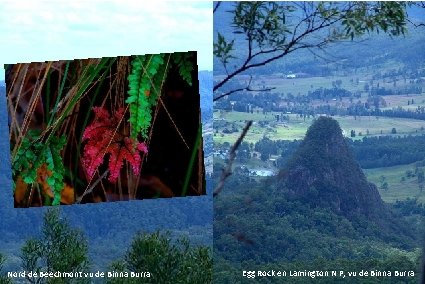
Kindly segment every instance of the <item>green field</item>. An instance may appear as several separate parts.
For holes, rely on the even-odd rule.
[[[413,111],[420,107],[425,107],[425,93],[420,94],[402,95],[394,95],[382,97],[386,103],[386,107],[381,107],[380,110],[391,110],[394,108],[402,107],[405,110],[409,110]],[[363,103],[367,102],[368,94],[364,93],[360,98],[355,98],[350,101],[351,98],[345,97],[340,100],[331,100],[325,103],[321,100],[313,100],[310,105],[316,107],[324,104],[333,107],[341,108],[345,108],[355,103],[359,102]],[[412,99],[414,100],[414,104],[410,104]]]
[[[314,118],[306,119],[301,118],[294,114],[289,114],[290,120],[288,122],[277,124],[275,122],[277,113],[270,113],[266,115],[259,113],[250,113],[231,111],[232,112],[214,111],[214,142],[221,143],[225,142],[234,143],[239,136],[242,129],[246,123],[245,120],[254,120],[253,125],[246,136],[244,141],[255,143],[263,137],[266,136],[273,140],[286,140],[303,139],[308,128],[311,124]],[[369,130],[369,136],[384,135],[391,135],[392,128],[396,128],[397,135],[420,134],[425,134],[425,130],[421,130],[425,125],[425,121],[412,119],[380,117],[357,117],[356,119],[352,116],[333,116],[339,123],[345,136],[350,135],[351,130],[355,130],[356,134],[362,133],[362,137],[357,135],[355,139],[363,138]],[[223,122],[234,123],[240,131],[228,134],[221,133],[224,127],[216,127]],[[268,126],[262,128],[259,124],[259,121],[268,121]]]
[[[251,87],[260,89],[264,87],[273,88],[275,89],[271,92],[276,92],[286,94],[290,93],[295,96],[298,95],[304,95],[319,88],[333,88],[333,82],[340,81],[341,83],[340,87],[352,92],[364,92],[364,87],[366,83],[371,87],[383,87],[387,89],[402,88],[409,85],[409,80],[405,80],[400,76],[391,79],[387,78],[373,79],[373,77],[376,73],[376,67],[374,68],[361,68],[351,74],[347,74],[346,72],[334,72],[334,75],[322,77],[317,76],[301,78],[287,79],[287,74],[283,73],[279,73],[263,75],[254,75]],[[404,66],[394,61],[389,61],[379,67],[380,72],[384,73],[388,71],[397,69]],[[247,84],[250,78],[248,75],[240,75],[235,77],[235,80],[242,84]],[[214,77],[218,80],[222,80],[225,76],[216,76]]]
[[[405,174],[407,170],[412,170],[414,173],[415,167],[413,163],[408,165],[404,165],[389,167],[382,168],[368,169],[364,170],[365,173],[369,181],[377,185],[382,198],[385,202],[392,203],[398,200],[404,200],[408,198],[418,198],[418,201],[425,203],[425,189],[421,192],[418,185],[417,178],[415,177],[407,178]],[[380,188],[381,182],[381,176],[385,176],[385,180],[388,184],[388,190],[384,190]],[[406,181],[400,181],[404,175]]]
[[[260,81],[265,81],[265,86],[275,88],[273,91],[286,94],[290,93],[295,96],[299,94],[304,96],[309,91],[313,91],[319,88],[332,88],[332,81],[341,80],[342,82],[341,87],[349,91],[353,92],[363,87],[365,83],[359,83],[358,85],[350,81],[350,77],[345,76],[343,77],[336,76],[322,77],[314,77],[304,78],[286,79],[283,75],[279,76],[277,75],[267,77],[267,79],[259,77]],[[262,84],[259,84],[256,88],[261,87]]]

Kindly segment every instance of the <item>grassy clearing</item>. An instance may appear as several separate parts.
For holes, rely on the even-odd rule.
[[[358,118],[348,117],[334,117],[338,121],[341,127],[346,133],[350,133],[351,129],[355,130],[357,134],[361,131],[364,136],[369,129],[369,135],[387,135],[391,134],[392,128],[396,128],[397,134],[398,135],[416,134],[421,133],[421,127],[424,126],[425,128],[425,121],[420,120],[400,118],[378,117],[356,117]]]
[[[341,87],[348,90],[353,92],[363,88],[364,83],[357,84],[350,81],[354,77],[340,76],[318,77],[287,79],[282,75],[274,75],[266,78],[259,78],[256,82],[258,83],[257,87],[260,87],[264,85],[268,87],[274,87],[276,92],[287,94],[290,93],[293,95],[298,95],[296,94],[304,95],[308,93],[308,91],[313,91],[319,88],[332,88],[332,82],[338,80],[342,81]]]
[[[415,110],[419,107],[425,106],[425,93],[419,95],[415,94],[409,95],[397,95],[387,96],[383,97],[383,98],[387,104],[387,107],[381,107],[380,110],[392,110],[390,109],[401,107],[406,110]],[[340,100],[330,100],[327,102],[320,100],[313,100],[310,105],[316,107],[323,105],[328,105],[332,107],[344,108],[348,107],[354,103],[360,102],[363,103],[367,102],[368,97],[367,93],[363,92],[361,98],[353,98],[351,101],[349,97],[345,97]],[[407,102],[413,99],[415,103],[412,105]]]
[[[254,113],[232,112],[228,112],[219,114],[219,112],[214,112],[214,118],[226,122],[232,123],[240,130],[237,132],[226,134],[222,133],[222,130],[226,127],[218,127],[216,126],[220,121],[214,126],[215,131],[214,142],[221,143],[227,142],[234,143],[239,136],[241,129],[246,125],[245,120],[253,120],[254,122],[246,136],[244,141],[251,143],[255,143],[259,140],[266,136],[273,140],[287,140],[302,139],[311,123],[312,123],[312,119],[306,119],[305,121],[295,115],[290,115],[290,121],[283,124],[279,124],[273,125],[276,120],[275,115],[279,113],[271,113],[266,115]],[[263,127],[260,125],[260,121],[266,121],[269,126]]]
[[[412,170],[414,173],[415,167],[413,163],[408,165],[402,165],[390,167],[378,168],[372,169],[368,169],[364,170],[365,173],[369,181],[377,185],[382,198],[386,202],[392,203],[398,200],[404,200],[408,198],[418,198],[418,201],[425,203],[425,189],[421,192],[419,188],[416,175],[415,177],[407,178],[405,174],[407,170]],[[388,190],[384,190],[380,188],[381,182],[381,176],[385,176],[385,180],[388,184]],[[405,181],[401,181],[402,177],[405,177]]]
[[[405,110],[409,110],[413,111],[417,109],[419,107],[424,107],[425,105],[425,93],[420,94],[422,95],[398,95],[388,96],[384,97],[385,100],[387,104],[387,107],[381,109],[383,110],[392,109],[396,107],[401,107]],[[414,100],[414,104],[408,104],[408,101],[411,101],[412,99]]]
[[[331,100],[325,103],[332,106],[336,105],[343,108],[359,101],[365,103],[368,97],[368,92],[365,91],[365,85],[369,85],[370,88],[400,89],[411,86],[410,80],[405,80],[400,76],[393,78],[382,78],[373,80],[372,76],[376,71],[363,69],[355,74],[348,75],[340,75],[321,77],[314,77],[287,79],[286,76],[288,74],[279,73],[268,75],[260,75],[254,76],[254,80],[252,86],[258,88],[270,87],[274,88],[273,92],[303,96],[310,92],[320,88],[333,88],[335,81],[341,81],[340,87],[354,93],[359,92],[362,94],[361,98],[356,99],[343,98],[342,101],[333,101]],[[419,106],[425,106],[425,93],[419,94],[387,96],[383,97],[387,103],[387,107],[381,109],[391,109],[395,107],[401,107],[405,109],[415,109]],[[400,66],[393,62],[386,67],[380,65],[381,71],[387,71],[396,69]],[[249,80],[248,76],[241,75],[235,79],[242,84],[247,84]],[[311,102],[312,106],[324,105],[324,101],[315,101]],[[407,104],[412,98],[415,102],[413,106]],[[217,80],[223,76],[216,76]]]
[[[263,137],[266,136],[273,140],[286,140],[303,139],[308,128],[311,124],[314,118],[309,118],[303,119],[294,114],[289,114],[289,120],[283,124],[275,124],[275,115],[279,113],[272,113],[265,115],[261,113],[228,112],[215,111],[214,114],[215,123],[214,130],[214,141],[218,143],[223,143],[225,142],[234,143],[239,136],[241,130],[244,126],[246,120],[253,120],[254,122],[244,141],[255,143]],[[369,130],[369,136],[391,135],[392,128],[396,128],[397,135],[408,135],[425,134],[421,128],[425,126],[425,121],[412,119],[380,117],[359,117],[355,118],[351,116],[333,116],[339,123],[345,136],[350,135],[351,130],[355,130],[356,134],[362,133],[362,137],[357,135],[355,139],[359,139],[366,135]],[[233,123],[240,131],[228,134],[221,133],[225,127],[218,127],[218,125],[223,122]],[[258,122],[263,121],[268,122],[268,126],[262,128]]]
[[[375,68],[367,70],[363,68],[358,70],[358,72],[349,75],[341,73],[330,76],[322,77],[314,77],[287,79],[286,74],[280,73],[254,76],[253,86],[260,88],[263,87],[275,87],[274,91],[277,92],[286,94],[290,93],[293,95],[304,95],[319,88],[333,88],[333,82],[340,81],[341,83],[341,87],[351,92],[364,91],[365,84],[367,84],[371,87],[383,87],[387,89],[402,88],[410,85],[409,80],[405,80],[400,76],[393,78],[389,78],[373,79],[373,75],[377,72]],[[384,73],[387,71],[394,70],[402,67],[395,62],[391,62],[386,66],[380,66],[380,71]],[[248,76],[238,76],[236,80],[243,84],[250,80]],[[222,76],[216,76],[217,79],[222,79]]]

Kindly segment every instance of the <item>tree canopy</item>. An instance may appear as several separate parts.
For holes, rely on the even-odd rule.
[[[22,266],[23,270],[37,272],[39,276],[26,278],[31,283],[90,283],[90,278],[80,278],[58,277],[60,278],[39,277],[40,272],[46,273],[49,272],[71,272],[75,273],[84,272],[88,272],[89,267],[88,252],[88,243],[81,231],[71,228],[68,222],[61,218],[59,209],[55,208],[47,211],[44,217],[44,221],[42,229],[42,237],[31,239],[26,242],[22,248]]]
[[[137,273],[150,272],[149,277],[143,279],[144,283],[210,283],[212,275],[212,259],[210,250],[205,247],[199,247],[195,248],[191,247],[189,241],[185,238],[180,238],[175,245],[173,244],[168,233],[161,234],[157,232],[153,234],[140,233],[134,239],[130,248],[127,252],[122,261],[115,262],[111,267],[113,271],[125,273]],[[107,283],[111,284],[118,283],[140,283],[141,280],[136,278],[108,278]]]

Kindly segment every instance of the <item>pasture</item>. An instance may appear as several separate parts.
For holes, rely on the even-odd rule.
[[[222,111],[214,111],[214,142],[221,143],[227,142],[234,143],[239,136],[247,120],[253,120],[254,122],[244,140],[253,144],[265,136],[273,140],[286,140],[303,139],[308,128],[313,121],[312,117],[304,119],[294,114],[288,114],[290,120],[280,123],[276,123],[276,115],[281,113],[272,112],[265,115],[261,113],[249,113],[232,111],[228,112]],[[355,130],[356,136],[354,139],[360,139],[366,136],[395,135],[412,135],[425,134],[421,127],[425,127],[425,121],[412,119],[365,116],[333,116],[338,121],[345,136],[350,136],[351,130]],[[226,123],[230,125],[234,125],[240,131],[231,133],[222,133]],[[397,133],[393,135],[391,132],[394,127]]]
[[[408,165],[401,165],[390,167],[367,169],[364,170],[368,180],[373,183],[377,186],[381,196],[384,201],[389,203],[393,203],[398,200],[404,200],[408,198],[418,198],[419,202],[425,203],[425,189],[422,191],[420,191],[418,182],[416,176],[408,178],[406,176],[406,171],[411,170],[414,174],[415,168],[415,164],[410,164]],[[388,190],[381,189],[382,180],[382,176],[384,177],[384,181],[388,183]],[[404,180],[401,179],[404,177]]]

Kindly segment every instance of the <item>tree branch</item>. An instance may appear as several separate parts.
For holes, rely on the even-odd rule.
[[[261,89],[253,89],[250,87],[252,79],[252,76],[250,76],[250,79],[247,87],[240,88],[236,89],[233,90],[220,95],[213,98],[213,101],[216,101],[222,98],[230,95],[236,92],[247,90],[245,91],[254,91],[259,92],[266,91],[270,91],[276,88],[276,87],[265,88]]]
[[[218,196],[221,192],[223,188],[225,180],[232,174],[232,164],[236,157],[236,150],[237,150],[252,124],[253,120],[249,121],[248,121],[241,134],[235,143],[232,147],[229,153],[229,159],[226,167],[223,171],[220,179],[213,193],[213,197],[214,197]]]
[[[85,190],[83,194],[79,197],[77,199],[75,203],[76,204],[80,204],[82,200],[85,196],[93,191],[93,190],[102,179],[104,179],[109,172],[109,169],[107,169],[91,186],[91,187]]]
[[[213,98],[213,101],[216,101],[222,98],[230,95],[236,92],[247,90],[245,91],[256,91],[254,92],[270,91],[276,89],[276,87],[272,87],[261,89],[253,89],[249,87],[243,87],[245,88],[241,88],[230,91]]]
[[[221,1],[218,1],[214,7],[213,9],[213,13],[215,13],[217,9],[218,9],[221,4]]]
[[[412,20],[408,19],[407,19],[409,23],[410,23],[416,28],[420,27],[424,27],[425,25],[425,23],[414,23]]]

